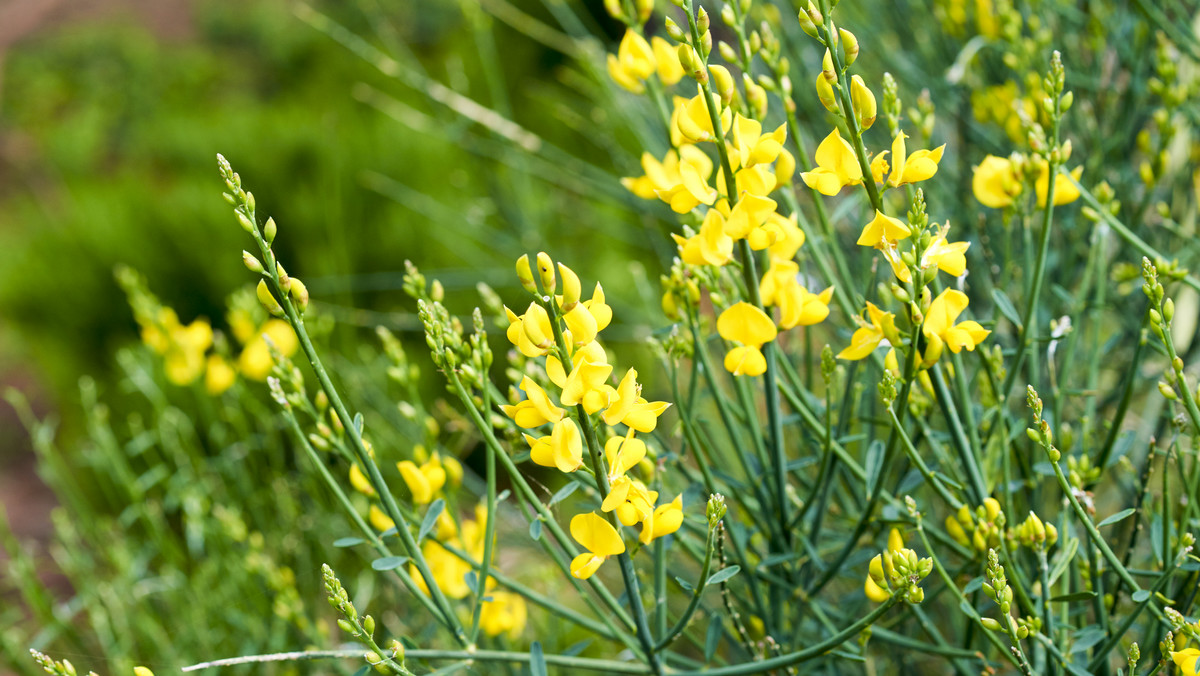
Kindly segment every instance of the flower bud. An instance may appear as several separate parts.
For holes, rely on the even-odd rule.
[[[240,225],[246,232],[250,233],[254,232],[255,228],[254,223],[244,214],[239,210],[235,210],[235,215]]]
[[[581,283],[578,277],[572,270],[561,263],[558,263],[559,273],[562,275],[563,287],[562,299],[560,303],[561,310],[564,314],[570,311],[576,307],[580,299],[581,293]]]
[[[273,218],[268,218],[268,219],[264,226],[263,233],[265,241],[269,244],[273,243],[277,233],[277,226]]]
[[[621,0],[604,0],[604,6],[606,11],[610,16],[618,21],[624,22],[625,17],[623,12]]]
[[[681,43],[686,41],[686,34],[674,19],[668,16],[665,20],[665,31],[670,38]]]
[[[654,0],[635,0],[635,4],[638,20],[641,24],[645,22],[650,18],[654,8]]]
[[[1002,625],[996,620],[992,618],[982,618],[981,623],[984,628],[993,631],[999,631],[1002,629]]]
[[[822,62],[822,75],[830,84],[838,82],[838,74],[834,66],[830,51],[826,48]]]
[[[304,314],[309,302],[309,293],[305,285],[297,278],[291,278],[289,288],[289,294],[295,303],[300,314]]]
[[[544,252],[537,253],[537,265],[543,292],[548,295],[552,295],[556,292],[557,286],[557,282],[552,259]]]
[[[711,20],[706,10],[701,6],[698,11],[696,17],[696,21],[698,32],[702,34],[707,33],[710,27]]]
[[[264,272],[264,268],[261,262],[257,258],[247,251],[243,250],[243,263],[249,270],[260,274]]]
[[[363,628],[368,636],[373,636],[375,628],[375,622],[374,618],[370,615],[366,615],[363,619],[362,624]]]
[[[284,313],[282,307],[272,294],[265,280],[260,280],[256,290],[257,298],[267,311],[274,316],[281,317]]]
[[[516,264],[516,271],[518,279],[523,288],[531,293],[537,293],[537,290],[532,272],[528,255],[526,254],[518,258]]]
[[[736,91],[733,77],[725,67],[718,65],[712,65],[710,68],[713,86],[721,100],[723,106],[729,106]]]
[[[832,86],[822,73],[819,73],[815,81],[815,86],[818,97],[820,101],[827,110],[833,113],[839,113],[839,109]]]
[[[862,77],[858,75],[853,75],[851,81],[851,100],[855,110],[855,115],[861,130],[867,130],[872,126],[877,116],[877,104],[875,96],[866,85]]]
[[[845,56],[845,65],[850,67],[856,60],[859,53],[859,44],[856,36],[845,28],[839,28],[838,30],[841,40]]]
[[[738,56],[734,48],[728,43],[724,41],[718,41],[718,52],[724,60],[730,63],[736,63],[738,60]],[[730,7],[727,4],[726,7]]]
[[[768,103],[768,99],[766,91],[763,87],[751,81],[747,80],[745,84],[746,96],[747,102],[755,116],[759,118],[765,118],[767,111]]]

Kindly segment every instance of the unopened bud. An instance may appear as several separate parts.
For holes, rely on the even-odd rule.
[[[247,251],[243,250],[243,263],[249,270],[260,274],[264,272],[264,268],[261,262],[253,255]]]
[[[686,34],[674,19],[668,16],[665,21],[665,29],[668,36],[677,42],[684,42],[686,39]]]
[[[296,305],[298,310],[302,315],[305,311],[309,302],[309,293],[305,285],[297,278],[292,277],[290,281],[289,289],[289,293]]]
[[[819,99],[823,106],[829,111],[835,114],[839,112],[836,97],[831,84],[822,73],[818,73],[815,82],[815,88]]]
[[[549,295],[555,294],[557,286],[553,260],[544,252],[537,253],[537,264],[543,292]]]
[[[283,316],[284,312],[282,307],[272,294],[265,280],[260,280],[256,290],[257,298],[267,311],[274,316]]]
[[[867,130],[872,126],[877,116],[877,104],[875,96],[865,83],[862,77],[858,75],[853,75],[851,81],[851,100],[855,110],[855,115],[861,130]]]
[[[732,76],[728,70],[724,67],[719,65],[712,65],[710,68],[713,86],[721,101],[724,106],[728,106],[732,102],[735,91],[735,84]]]
[[[268,219],[264,226],[263,233],[265,241],[269,244],[273,243],[277,233],[277,226],[273,218],[268,218]]]
[[[581,296],[581,283],[577,275],[572,270],[559,262],[558,266],[563,282],[563,290],[561,304],[560,306],[564,314],[575,308],[579,301]]]
[[[850,67],[856,60],[859,53],[859,44],[856,36],[845,28],[838,28],[845,56],[845,65]]]
[[[516,271],[518,280],[524,289],[532,293],[537,293],[537,288],[534,279],[528,255],[526,254],[518,258],[516,264]]]

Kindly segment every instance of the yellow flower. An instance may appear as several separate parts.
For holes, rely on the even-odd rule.
[[[562,420],[563,410],[553,404],[545,391],[529,377],[525,376],[520,385],[520,389],[526,393],[527,399],[515,405],[505,405],[500,408],[519,426],[526,429],[538,427],[547,423]]]
[[[212,343],[213,333],[210,325],[206,319],[198,319],[186,326],[179,325],[177,321],[172,324],[164,324],[165,334],[164,368],[167,379],[173,384],[182,386],[190,384],[203,374],[206,364],[205,353]],[[165,317],[175,317],[172,312]]]
[[[661,37],[655,36],[651,40],[652,49],[657,66],[658,77],[663,84],[668,87],[677,83],[685,74],[679,59],[677,48]]]
[[[395,528],[395,522],[382,511],[378,506],[373,504],[369,510],[368,519],[373,527],[382,532]]]
[[[555,467],[566,473],[574,472],[582,466],[582,438],[579,428],[571,418],[564,418],[554,424],[551,435],[535,438],[525,433],[524,437],[531,448],[530,458],[536,464],[548,467]]]
[[[592,298],[582,303],[592,315],[596,322],[597,331],[602,331],[610,324],[612,317],[612,308],[605,303],[605,295],[601,285],[598,281],[594,288]]]
[[[735,375],[760,375],[766,371],[765,358],[761,351],[761,346],[775,338],[778,333],[775,324],[762,310],[746,302],[739,302],[725,310],[720,316],[717,323],[719,333],[724,339],[741,344],[728,352],[724,361],[725,368]]]
[[[1080,196],[1080,191],[1070,180],[1060,174],[1055,179],[1054,206],[1060,206],[1076,201]],[[1039,163],[1039,176],[1035,182],[1035,186],[1038,202],[1038,206],[1044,208],[1046,204],[1047,193],[1049,188],[1049,164],[1043,161]],[[1079,166],[1070,172],[1071,176],[1078,182],[1082,174],[1083,167]]]
[[[505,634],[512,639],[517,638],[524,630],[527,618],[527,606],[523,597],[515,593],[504,591],[488,591],[480,610],[480,627],[485,634],[493,637]]]
[[[895,333],[895,315],[890,312],[884,312],[868,300],[866,308],[868,319],[852,336],[850,346],[844,349],[836,356],[840,359],[859,360],[866,358],[883,340],[887,336]]]
[[[786,124],[782,124],[769,134],[762,134],[762,124],[756,120],[744,117],[739,113],[734,117],[731,160],[735,155],[740,166],[748,168],[756,165],[773,163],[779,157],[786,139]]]
[[[806,241],[805,233],[798,227],[797,214],[793,213],[790,217],[785,217],[773,212],[767,219],[762,230],[772,232],[771,241],[767,248],[771,260],[778,260],[791,261]],[[751,247],[755,247],[754,239],[751,239]]]
[[[357,491],[365,495],[374,497],[377,494],[367,477],[358,464],[357,462],[351,465],[349,473],[349,479],[352,487]]]
[[[237,373],[224,358],[216,354],[209,354],[205,371],[205,384],[206,390],[210,396],[218,396],[228,390],[236,380]]]
[[[666,189],[657,190],[656,194],[660,199],[670,205],[673,211],[680,214],[687,213],[701,204],[712,205],[718,197],[718,191],[709,186],[707,181],[712,171],[712,161],[701,153],[702,159],[695,157],[693,152],[687,155],[680,159],[677,166],[678,182]]]
[[[969,300],[965,294],[957,290],[947,289],[932,301],[922,326],[922,331],[930,342],[925,354],[926,362],[936,361],[943,343],[956,354],[964,348],[971,351],[991,333],[973,320],[954,324],[957,317],[967,308]]]
[[[446,473],[436,453],[432,459],[418,467],[413,461],[406,460],[396,463],[402,477],[412,494],[414,504],[421,505],[430,503],[436,493],[442,489],[446,480]]]
[[[671,405],[667,402],[649,402],[640,396],[641,386],[636,382],[637,372],[633,369],[629,369],[616,390],[615,397],[603,414],[604,423],[611,426],[623,423],[634,430],[645,433],[652,432],[656,427],[658,417]]]
[[[607,58],[607,68],[610,75],[620,86],[633,93],[640,94],[644,91],[644,80],[656,71],[657,67],[655,52],[649,43],[640,34],[628,28],[615,55],[609,54]]]
[[[710,209],[706,214],[698,233],[688,238],[673,234],[671,235],[678,245],[681,261],[691,265],[723,265],[732,259],[734,240],[726,233],[724,225],[725,219],[718,209]]]
[[[1178,668],[1180,672],[1180,676],[1197,676],[1200,672],[1200,649],[1192,648],[1188,648],[1180,651],[1171,651],[1170,654],[1172,660]]]
[[[681,527],[683,518],[682,505],[682,495],[678,495],[673,501],[667,504],[658,506],[650,517],[643,520],[641,533],[638,540],[644,544],[648,544],[655,539],[674,533]]]
[[[644,175],[640,177],[621,179],[622,185],[638,196],[644,199],[656,199],[660,192],[668,192],[683,182],[680,173],[680,162],[687,162],[696,167],[705,182],[711,176],[713,168],[712,159],[695,145],[685,144],[676,149],[669,150],[660,163],[650,152],[644,152],[641,159]]]
[[[715,134],[705,101],[703,92],[697,84],[698,95],[690,99],[684,99],[680,98],[676,100],[676,107],[672,117],[673,125],[684,139],[693,143],[716,140]],[[714,96],[712,100],[713,104],[719,112],[719,119],[723,130],[728,131],[732,120],[732,112],[730,108],[722,106],[719,98]]]
[[[911,233],[909,226],[899,219],[887,216],[876,210],[874,219],[865,225],[857,243],[858,245],[874,247],[880,249],[884,249],[898,241],[909,237]]]
[[[1004,208],[1012,205],[1014,200],[1022,191],[1021,183],[1017,179],[1012,163],[1009,159],[988,155],[974,170],[972,185],[973,192],[977,200],[985,206],[992,208]]]
[[[526,357],[534,358],[544,355],[554,344],[554,335],[549,316],[545,309],[532,301],[525,314],[518,316],[505,306],[505,311],[510,323],[505,335],[515,347]]]
[[[632,526],[645,520],[653,515],[654,504],[658,496],[657,492],[648,490],[643,483],[623,475],[618,477],[610,484],[610,491],[601,506],[602,512],[611,512],[615,510],[619,520],[623,525]]]
[[[864,584],[864,592],[868,599],[875,602],[884,602],[890,598],[891,593],[888,589],[888,580],[893,574],[892,555],[904,551],[903,537],[896,528],[892,528],[889,533],[888,547],[883,554],[875,556],[871,561],[869,567],[869,572]]]
[[[283,356],[290,357],[300,346],[294,331],[288,322],[278,319],[268,319],[258,330],[244,348],[238,360],[238,369],[246,378],[259,381],[265,380],[274,365],[267,342],[267,338],[273,343]]]
[[[812,172],[801,172],[801,177],[807,186],[827,196],[836,196],[843,186],[860,184],[863,178],[862,170],[852,147],[840,135],[839,129],[835,128],[818,146],[815,157],[817,166]]]
[[[610,556],[618,555],[625,552],[625,545],[619,533],[602,517],[593,512],[575,515],[570,524],[570,531],[573,538],[588,551],[575,557],[571,564],[570,569],[573,576],[579,579],[586,579],[592,576],[602,563]]]
[[[929,179],[936,174],[941,159],[945,148],[945,144],[932,150],[918,150],[910,156],[906,152],[905,135],[902,131],[893,141],[891,152],[893,164],[887,183],[892,187],[896,187]]]
[[[832,297],[834,287],[830,287],[818,294],[813,294],[803,287],[798,281],[799,265],[792,261],[773,261],[770,268],[764,276],[760,285],[760,294],[764,305],[778,306],[780,313],[779,327],[789,329],[799,325],[807,326],[819,323],[829,315],[828,305]]]
[[[746,192],[732,209],[725,215],[724,232],[736,241],[748,237],[766,223],[770,215],[774,213],[777,205],[774,200],[748,192]],[[724,214],[727,204],[723,201],[717,206]]]
[[[435,541],[427,540],[422,547],[422,552],[438,588],[450,599],[464,599],[472,592],[464,577],[472,570],[472,566]],[[417,587],[428,596],[429,591],[421,574],[414,564],[409,569]],[[481,558],[481,553],[470,552],[477,558]]]
[[[970,242],[946,242],[945,233],[949,230],[947,225],[928,246],[922,255],[919,267],[922,271],[934,267],[954,277],[958,277],[964,274],[966,270],[966,260],[965,253],[970,246]],[[895,249],[890,248],[885,250],[885,255],[891,264],[896,277],[904,282],[911,282],[911,273],[908,268],[901,260]]]
[[[631,430],[626,437],[611,437],[605,444],[604,451],[605,459],[609,467],[608,476],[610,482],[626,474],[626,472],[639,464],[646,455],[647,449],[645,443],[639,439],[635,439]]]
[[[136,666],[134,669],[134,676],[154,676],[154,673],[149,669],[143,666]]]
[[[575,406],[581,404],[589,415],[605,407],[610,396],[611,386],[607,385],[607,380],[613,369],[611,365],[604,361],[593,362],[585,358],[579,361],[568,376],[564,384],[560,400],[564,406]]]
[[[870,167],[872,177],[875,183],[883,183],[888,175],[889,169],[889,164],[886,158],[888,151],[881,151],[871,162]]]

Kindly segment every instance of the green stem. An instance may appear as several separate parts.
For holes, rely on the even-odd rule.
[[[663,637],[655,647],[655,651],[661,651],[670,645],[686,628],[699,605],[701,596],[707,585],[715,544],[715,528],[710,528],[707,538],[705,558],[702,564],[698,583],[694,589],[689,604],[674,626]]]

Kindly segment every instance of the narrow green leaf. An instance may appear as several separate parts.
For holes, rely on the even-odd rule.
[[[535,541],[540,539],[542,531],[542,521],[539,519],[535,519],[530,523],[529,530],[530,537]]]
[[[1135,508],[1128,508],[1115,514],[1114,514],[1097,524],[1097,528],[1099,528],[1114,524],[1123,520],[1136,512]]]
[[[347,548],[356,546],[365,542],[362,538],[354,537],[345,537],[334,541],[333,546],[336,548]]]
[[[674,579],[677,584],[685,591],[690,592],[694,591],[694,586],[679,576],[675,576]]]
[[[437,521],[445,506],[445,501],[439,498],[430,505],[418,532],[417,543],[421,543],[429,533],[433,532],[436,527]]]
[[[1142,603],[1146,601],[1150,598],[1151,594],[1149,590],[1144,589],[1140,589],[1131,595],[1131,599],[1136,603]]]
[[[725,581],[740,572],[740,565],[731,565],[711,575],[707,580],[707,584],[716,584]]]
[[[364,420],[361,412],[355,414],[353,421],[354,426],[360,436],[361,436],[364,426]]]
[[[718,613],[713,613],[710,617],[710,621],[707,630],[704,651],[705,663],[711,662],[716,651],[723,633],[722,626],[722,616]]]
[[[998,288],[992,289],[992,298],[998,309],[1015,327],[1021,327],[1021,322],[1020,315],[1007,296]]]
[[[391,556],[372,560],[371,567],[377,571],[386,571],[398,568],[408,562],[408,557],[404,556]]]
[[[1088,600],[1092,599],[1096,597],[1096,593],[1091,591],[1082,591],[1054,597],[1050,599],[1050,603],[1065,603]]]
[[[548,671],[543,652],[540,642],[534,641],[530,648],[530,671],[532,676],[548,676]]]
[[[576,491],[579,487],[579,483],[573,481],[568,483],[553,495],[547,506],[552,506],[564,500]]]

